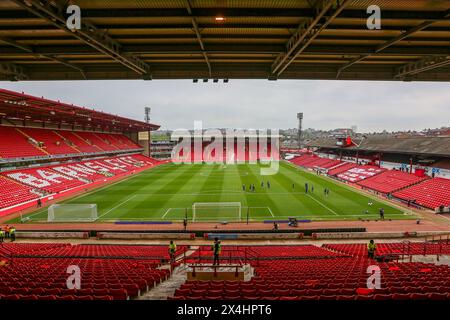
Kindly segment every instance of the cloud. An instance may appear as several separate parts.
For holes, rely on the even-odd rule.
[[[219,83],[193,83],[189,80],[120,81],[111,81],[0,82],[0,87],[87,107],[140,120],[144,118],[144,107],[152,107],[152,122],[161,124],[163,128],[192,128],[194,120],[202,120],[205,127],[276,128],[287,128],[296,127],[296,112],[304,112],[304,126],[319,129],[328,129],[357,125],[360,131],[403,130],[417,130],[450,125],[450,108],[448,104],[450,100],[450,83],[400,82],[326,81],[281,80],[274,82],[263,80],[230,80],[229,84]]]

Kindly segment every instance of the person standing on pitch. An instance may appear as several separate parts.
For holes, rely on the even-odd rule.
[[[242,190],[245,192],[246,191],[246,187],[244,183],[242,186]]]
[[[184,231],[188,230],[187,229],[187,226],[188,222],[187,218],[185,218],[183,219],[183,223]]]
[[[308,183],[305,183],[305,192],[307,195],[308,191]]]
[[[177,247],[175,243],[171,239],[169,246],[169,251],[170,263],[174,263],[175,261],[175,255]]]
[[[270,189],[270,183],[268,180],[266,184],[268,189]]]
[[[213,265],[219,265],[219,258],[221,251],[221,244],[220,240],[216,237],[212,246],[213,254],[214,256]]]

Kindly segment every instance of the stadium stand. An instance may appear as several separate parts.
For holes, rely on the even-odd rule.
[[[328,171],[328,175],[333,176],[335,176],[339,174],[347,171],[358,166],[356,163],[345,162],[344,164],[335,168],[333,168]]]
[[[76,178],[64,175],[53,170],[49,168],[34,168],[32,169],[19,169],[19,170],[6,173],[7,177],[27,185],[31,187],[37,188],[46,192],[47,193],[58,193],[62,191],[71,189],[73,188],[87,183],[87,181],[82,181]]]
[[[393,196],[401,199],[407,201],[411,201],[419,205],[427,208],[434,209],[442,205],[446,206],[450,206],[450,180],[442,178],[434,178],[422,182],[418,184],[408,188],[401,190],[397,192],[393,193]]]
[[[450,299],[450,267],[446,265],[438,265],[416,262],[377,262],[366,258],[366,244],[328,244],[318,247],[313,245],[239,246],[239,249],[254,249],[260,255],[257,260],[253,258],[248,260],[254,270],[253,276],[248,281],[226,280],[186,280],[169,299],[186,300],[213,299],[284,300],[357,300]],[[162,259],[168,259],[167,247],[155,245],[74,245],[59,243],[21,244],[13,244],[7,243],[0,248],[0,259],[2,263],[0,270],[0,299],[11,300],[121,300],[135,298],[169,277],[170,273],[169,269],[159,268]],[[374,264],[380,267],[383,277],[380,289],[367,289],[367,267]],[[80,266],[82,281],[80,289],[67,289],[67,268],[70,264]],[[403,252],[405,243],[378,243],[378,250],[387,253]],[[422,247],[439,245],[435,243],[410,243],[413,254],[423,254]],[[222,246],[225,251],[235,250],[237,246]],[[186,247],[179,246],[177,255],[182,253]],[[436,250],[429,250],[426,254],[436,254]],[[199,262],[194,252],[192,260]],[[446,243],[446,253],[450,249],[450,245]]]
[[[155,268],[154,261],[141,259],[115,259],[109,257],[105,259],[73,258],[15,258],[12,264],[8,259],[0,269],[0,277],[2,281],[0,285],[0,299],[11,300],[123,300],[135,297],[146,291],[167,278],[169,271]],[[79,267],[81,272],[82,284],[80,289],[67,289],[67,268],[71,264]]]
[[[383,172],[373,177],[368,178],[357,183],[361,186],[383,193],[390,193],[407,187],[418,183],[426,179],[425,177],[419,177],[415,175],[400,171],[394,170]]]
[[[360,166],[362,165],[358,165],[358,166],[352,168],[346,171],[340,173],[336,175],[336,177],[342,180],[349,182],[355,183],[368,178],[372,177],[385,171],[387,170],[376,166],[366,165]]]
[[[442,243],[420,242],[406,242],[404,243],[377,243],[377,255],[406,254],[416,255],[435,254],[450,254],[450,243],[440,242]],[[354,256],[358,256],[362,257],[367,255],[367,246],[364,244],[326,244],[322,247],[333,251]]]
[[[332,170],[336,170],[336,172],[344,172],[337,169],[345,166],[351,163],[347,163],[336,159],[323,158],[316,156],[305,154],[294,158],[289,161],[296,165],[301,166],[307,168],[312,168],[327,169],[329,173]],[[345,168],[351,168],[349,166]]]
[[[450,269],[447,265],[438,265],[413,262],[376,262],[365,257],[366,253],[365,245],[330,245],[322,247],[325,251],[329,249],[335,252],[340,251],[354,256],[339,256],[331,257],[324,255],[324,251],[304,251],[306,256],[292,254],[288,261],[280,258],[290,256],[283,254],[287,252],[300,253],[296,249],[292,250],[291,246],[268,247],[266,251],[262,250],[258,261],[249,261],[254,269],[254,276],[248,281],[213,280],[209,281],[191,280],[186,281],[175,293],[171,299],[181,300],[216,299],[236,300],[240,299],[259,300],[381,300],[392,299],[396,300],[411,299],[449,299]],[[367,288],[367,266],[376,264],[380,268],[383,275],[382,288],[374,290]],[[300,251],[311,248],[305,245]],[[278,258],[271,254],[278,251]]]
[[[31,187],[20,184],[9,179],[5,177],[0,176],[0,190],[2,190],[0,198],[0,208],[10,207],[20,203],[22,203],[39,198],[39,196],[37,193],[33,193]]]
[[[75,245],[59,243],[26,243],[22,244],[8,243],[0,246],[0,259],[2,263],[0,270],[0,299],[13,300],[123,300],[135,297],[148,290],[167,278],[169,274],[169,269],[157,269],[163,259],[169,259],[167,246],[121,245]],[[80,266],[82,281],[80,289],[67,289],[67,268],[70,264]],[[180,246],[177,251],[177,255],[183,251],[185,247]]]
[[[39,143],[39,147],[44,150],[50,154],[56,155],[61,154],[70,154],[79,153],[79,150],[72,146],[68,145],[62,137],[52,130],[47,129],[27,128],[21,128],[17,130],[19,130],[29,137],[33,139]]]
[[[21,158],[43,156],[47,155],[44,151],[38,148],[29,141],[31,140],[19,131],[12,127],[0,126],[0,135],[2,138],[0,144],[0,158]]]
[[[166,246],[158,245],[112,245],[104,244],[100,245],[88,244],[78,244],[74,245],[67,243],[4,243],[0,248],[0,254],[13,254],[17,257],[28,257],[32,256],[47,257],[70,258],[102,258],[106,257],[123,258],[145,258],[145,260],[155,260],[155,264],[159,264],[162,259],[169,259],[168,251]],[[181,245],[177,247],[177,255],[182,254],[187,247]]]
[[[85,140],[78,136],[76,132],[69,131],[65,130],[61,130],[57,133],[61,136],[70,144],[73,144],[80,152],[87,153],[91,153],[103,151],[101,149],[95,146],[90,144]]]
[[[123,134],[113,134],[59,130],[21,127],[14,127],[0,126],[0,133],[2,137],[0,144],[0,157],[6,159],[35,157],[39,157],[51,155],[69,155],[83,153],[105,153],[105,151],[120,151],[135,150],[142,149]]]
[[[137,169],[150,168],[161,163],[161,162],[142,155],[123,156],[113,157],[54,165],[34,168],[26,168],[2,172],[0,175],[0,186],[3,186],[6,191],[1,193],[0,200],[0,210],[11,207],[15,205],[39,198],[44,195],[65,192],[74,188],[82,186],[86,186],[97,181],[106,181],[120,174],[132,172]]]
[[[251,247],[247,246],[232,246],[228,245],[222,247],[222,257],[229,260],[250,259],[256,259],[261,256],[266,258],[271,257],[283,258],[316,257],[324,257],[343,256],[341,254],[312,245],[273,245],[269,246],[261,245],[255,245]],[[192,255],[192,262],[196,259],[204,260],[212,260],[213,252],[210,246],[200,246]]]
[[[443,178],[429,178],[427,175],[421,176],[397,170],[389,170],[371,165],[359,165],[355,163],[345,162],[324,158],[309,154],[303,154],[290,160],[295,165],[307,168],[321,168],[325,169],[329,168],[327,174],[347,182],[354,183],[362,187],[386,194],[390,193],[395,197],[429,209],[434,209],[440,206],[450,206],[450,180]]]

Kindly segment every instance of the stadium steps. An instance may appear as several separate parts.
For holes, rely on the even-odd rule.
[[[176,290],[184,284],[187,279],[187,267],[183,264],[178,265],[180,266],[175,267],[170,276],[166,281],[162,282],[151,289],[146,293],[140,296],[137,300],[167,300],[168,297],[173,297]],[[191,246],[186,252],[186,257],[192,255],[198,248],[198,246]],[[184,255],[182,254],[175,258],[176,262],[179,263],[183,262]],[[170,269],[170,264],[166,264],[159,267],[162,269]]]
[[[29,139],[36,140],[33,138],[29,135],[20,129],[18,128],[16,128],[16,132],[17,131],[24,136]],[[44,149],[36,145],[34,145],[30,143],[33,147],[37,149],[47,155],[49,155],[51,154]]]
[[[69,140],[67,139],[57,131],[55,130],[52,131],[58,136],[63,139],[64,143],[70,148],[74,149],[77,153],[81,153],[81,152],[75,145],[71,145]]]
[[[160,283],[146,293],[137,298],[140,300],[167,300],[168,297],[173,296],[176,290],[185,282],[187,278],[187,274],[185,269],[180,265],[173,270],[170,276],[167,280]]]

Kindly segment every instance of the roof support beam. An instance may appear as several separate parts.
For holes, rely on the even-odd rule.
[[[8,38],[0,37],[0,41],[8,44],[12,46],[20,49],[28,53],[30,53],[37,57],[43,57],[62,64],[79,71],[85,79],[87,79],[85,73],[85,72],[82,68],[72,64],[68,62],[63,59],[58,58],[51,55],[45,54],[40,54],[36,53],[34,49],[30,46],[18,43],[17,42],[13,40]]]
[[[4,74],[12,78],[10,79],[14,81],[15,81],[27,79],[28,77],[23,68],[20,67],[14,64],[4,63],[0,63],[0,74]]]
[[[371,53],[366,54],[354,59],[340,68],[338,70],[336,78],[339,78],[341,72],[353,65],[362,61],[367,58],[375,55],[379,53],[385,49],[401,41],[415,33],[425,29],[436,22],[432,21],[425,21],[417,26],[412,28],[398,36],[390,40],[379,46]]]
[[[150,67],[134,55],[122,53],[122,49],[120,44],[98,29],[92,24],[82,19],[81,24],[82,25],[80,30],[74,30],[73,32],[66,27],[66,20],[63,13],[65,12],[62,6],[57,5],[55,2],[43,4],[42,1],[30,0],[12,0],[23,8],[37,16],[41,17],[58,28],[65,31],[90,46],[107,55],[128,68],[145,77],[151,76]]]
[[[426,57],[420,60],[403,66],[399,68],[394,78],[401,78],[405,79],[409,76],[411,76],[427,71],[445,66],[450,65],[450,56],[429,56],[431,57]]]
[[[442,13],[442,18],[438,20],[427,20],[396,37],[390,40],[379,46],[371,53],[365,55],[361,55],[361,56],[351,61],[342,67],[338,69],[337,75],[336,79],[340,76],[341,72],[353,65],[367,58],[375,55],[387,48],[403,40],[417,32],[421,31],[425,29],[438,22],[445,21],[449,21],[450,13],[450,9]]]
[[[307,19],[302,22],[292,37],[291,37],[286,45],[286,51],[282,53],[276,58],[271,67],[271,74],[270,78],[274,79],[278,78],[281,74],[309,45],[332,20],[352,1],[350,0],[316,0],[314,10],[315,14],[314,18]]]
[[[192,8],[190,2],[190,0],[186,0],[186,7],[190,17],[191,17],[192,26],[193,26],[197,38],[202,51],[201,51],[204,58],[206,62],[208,68],[209,76],[212,77],[212,74],[211,65],[208,57],[206,51],[198,26],[198,25],[194,16],[193,17]]]

